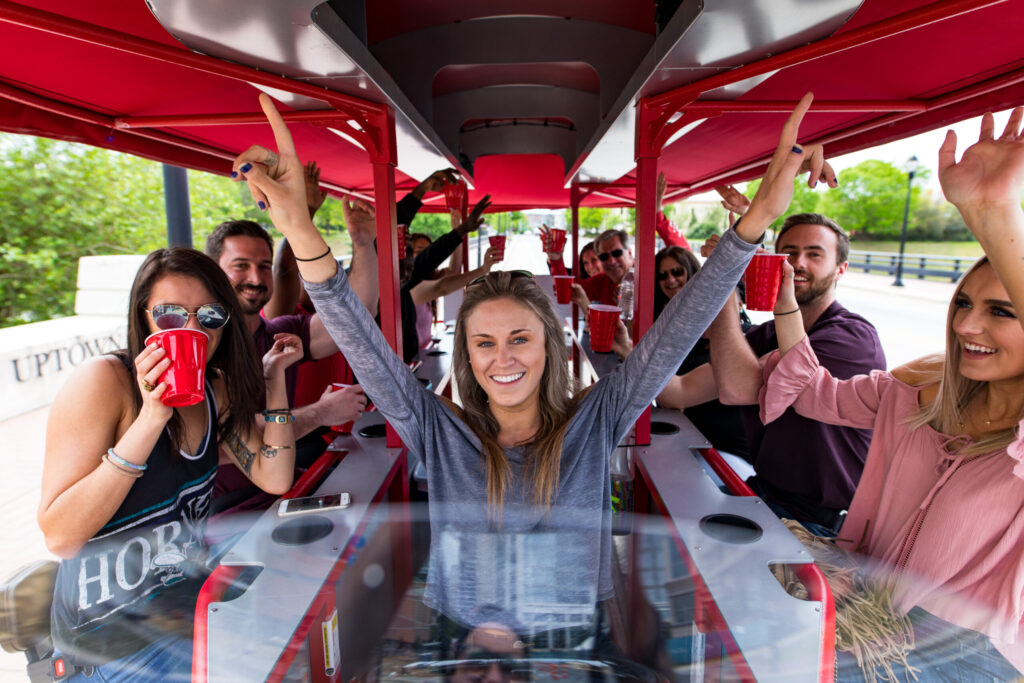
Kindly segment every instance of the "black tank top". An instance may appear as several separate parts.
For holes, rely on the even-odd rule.
[[[169,431],[165,427],[148,460],[146,474],[135,482],[113,517],[82,549],[77,557],[60,562],[52,611],[52,633],[56,647],[78,663],[99,663],[124,657],[169,634],[191,639],[196,598],[208,571],[205,565],[208,553],[204,536],[218,460],[217,404],[211,384],[207,381],[205,389],[209,427],[196,454],[173,455]]]

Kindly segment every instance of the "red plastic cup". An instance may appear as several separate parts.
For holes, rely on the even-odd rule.
[[[159,378],[159,382],[166,382],[168,386],[161,399],[164,404],[170,407],[181,407],[201,403],[205,398],[204,381],[207,353],[208,335],[200,330],[188,329],[172,329],[155,333],[146,338],[146,344],[154,342],[164,349],[171,362],[171,367]]]
[[[339,425],[334,425],[329,428],[332,430],[344,434],[350,434],[354,425],[354,421],[349,421]],[[344,389],[352,385],[340,383],[331,383],[330,388],[332,392]]]
[[[550,230],[550,240],[551,242],[549,251],[554,252],[563,252],[567,239],[566,231],[564,230],[555,228]]]
[[[506,236],[504,235],[489,236],[490,247],[495,249],[496,255],[495,261],[502,261],[504,256]]]
[[[406,247],[408,231],[408,226],[404,224],[399,224],[396,231],[397,239],[396,238],[398,255],[400,260],[404,259],[406,255]]]
[[[569,275],[558,275],[553,276],[554,288],[556,299],[559,304],[566,304],[571,303],[572,293],[572,288],[575,278]]]
[[[461,180],[454,183],[445,182],[443,190],[446,202],[446,207],[450,210],[457,210],[465,214],[466,201],[468,197],[467,186],[465,182]]]
[[[591,304],[589,316],[590,322],[590,345],[592,350],[596,352],[611,352],[617,324],[621,311],[619,307],[601,304]]]
[[[782,278],[783,264],[789,257],[785,254],[756,253],[750,262],[745,272],[746,306],[749,310],[760,311],[773,311],[776,302]]]

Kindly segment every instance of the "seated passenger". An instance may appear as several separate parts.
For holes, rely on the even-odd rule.
[[[77,676],[74,680],[190,681],[193,613],[198,591],[208,572],[204,528],[208,516],[220,445],[231,454],[232,464],[256,485],[278,496],[291,487],[294,462],[294,435],[286,398],[285,369],[298,360],[302,350],[295,335],[280,334],[259,362],[232,286],[213,260],[192,249],[176,248],[153,251],[140,268],[131,290],[128,320],[128,349],[89,361],[76,370],[55,398],[48,421],[39,523],[49,549],[61,557],[52,610],[52,632],[56,649],[78,665],[98,665],[96,679]],[[170,363],[163,348],[145,341],[150,334],[182,326],[208,335],[204,401],[186,407],[170,408],[160,400],[169,387],[162,379]],[[254,421],[265,393],[267,409],[276,413],[260,432]]]
[[[762,379],[759,357],[777,348],[774,321],[742,330],[734,302],[725,307],[709,330],[711,362],[673,379],[658,398],[663,406],[683,409],[718,397],[723,404],[741,406],[750,461],[756,473],[746,482],[779,516],[797,520],[817,535],[835,535],[859,481],[871,436],[869,429],[829,425],[800,415],[792,409],[767,426],[759,420],[756,402]],[[786,313],[802,323],[821,361],[837,377],[844,378],[885,368],[884,354],[875,328],[862,317],[842,307],[836,299],[836,285],[848,267],[849,237],[837,223],[819,214],[795,214],[785,220],[776,237],[775,252],[789,254],[789,262],[796,270],[796,304]]]
[[[216,261],[233,285],[241,312],[239,317],[252,336],[256,354],[264,353],[272,346],[277,335],[283,333],[295,335],[301,342],[301,362],[325,358],[337,352],[338,348],[317,314],[295,314],[266,319],[259,314],[274,293],[273,263],[273,239],[259,224],[246,220],[223,222],[206,239],[206,253]],[[295,435],[300,439],[321,428],[357,419],[365,408],[366,400],[360,387],[353,386],[345,390],[323,394],[315,403],[295,408]],[[217,506],[218,512],[229,508],[236,511],[265,509],[274,501],[273,496],[259,495],[231,464],[230,455],[223,453],[214,496],[223,499]],[[376,259],[364,255],[352,276],[353,281],[360,283],[361,301],[376,299]],[[308,467],[328,446],[317,433],[312,438],[301,443],[300,467]],[[286,395],[289,407],[295,404],[298,364],[289,368],[286,374]],[[351,233],[354,254],[372,253],[372,237]]]
[[[956,135],[949,131],[939,153],[939,178],[945,197],[956,206],[987,254],[960,280],[949,306],[944,364],[937,368],[932,362],[902,376],[914,380],[912,385],[885,371],[839,380],[820,364],[800,319],[785,314],[800,301],[792,269],[787,269],[775,311],[779,351],[768,358],[765,368],[767,380],[760,394],[763,419],[769,424],[791,407],[811,419],[875,430],[866,466],[836,543],[864,557],[865,570],[892,588],[892,606],[911,620],[916,640],[905,667],[894,664],[897,680],[1016,680],[1024,673],[1024,436],[1024,333],[1019,316],[1024,309],[1024,215],[1019,200],[1024,181],[1024,144],[1020,137],[1024,108],[1014,109],[1002,137],[994,140],[992,114],[983,117],[980,139],[955,162]],[[839,681],[863,680],[874,672],[861,672],[852,653],[839,653]]]
[[[473,606],[504,577],[500,566],[481,571],[472,563],[445,563],[442,547],[454,543],[462,555],[504,563],[504,554],[488,552],[496,543],[514,550],[516,537],[541,540],[565,528],[573,530],[574,548],[586,561],[573,566],[575,581],[559,587],[573,599],[595,601],[611,596],[611,515],[609,458],[612,452],[677,367],[734,288],[765,229],[790,202],[795,174],[806,164],[815,179],[830,173],[817,146],[795,147],[798,124],[811,102],[810,94],[801,101],[783,131],[782,140],[748,215],[722,241],[704,267],[672,302],[620,369],[583,392],[572,386],[563,327],[545,290],[523,272],[494,272],[467,286],[456,324],[452,365],[462,406],[457,406],[426,390],[392,351],[348,284],[305,211],[301,165],[286,125],[268,95],[259,95],[275,135],[280,161],[269,170],[262,162],[279,157],[256,145],[236,159],[235,167],[256,197],[268,204],[271,217],[293,245],[308,292],[370,396],[409,449],[426,464],[430,492],[431,550],[426,601],[457,621],[472,625]],[[372,212],[353,212],[347,201],[348,221],[373,221]],[[517,592],[530,595],[534,588],[528,580]],[[486,514],[458,514],[462,510],[485,510]]]

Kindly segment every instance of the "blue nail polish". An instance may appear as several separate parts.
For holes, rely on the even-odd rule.
[[[236,179],[238,176],[238,172],[236,171],[232,171],[230,176],[232,179]]]
[[[259,201],[258,204],[258,208],[259,206],[260,210],[266,210],[266,205],[263,201]]]
[[[252,168],[252,164],[247,162],[240,169],[242,173],[248,173]]]
[[[792,152],[798,154],[802,154],[802,149],[800,146],[794,145],[792,148]],[[245,170],[244,167],[243,170]]]

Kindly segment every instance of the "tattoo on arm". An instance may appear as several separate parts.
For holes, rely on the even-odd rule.
[[[266,458],[270,459],[276,457],[278,454],[279,448],[274,446],[270,446],[265,444],[261,448],[260,455]]]
[[[251,476],[252,465],[257,455],[249,449],[241,438],[236,432],[232,431],[227,437],[226,442],[231,454],[235,459],[238,465],[247,476]]]

